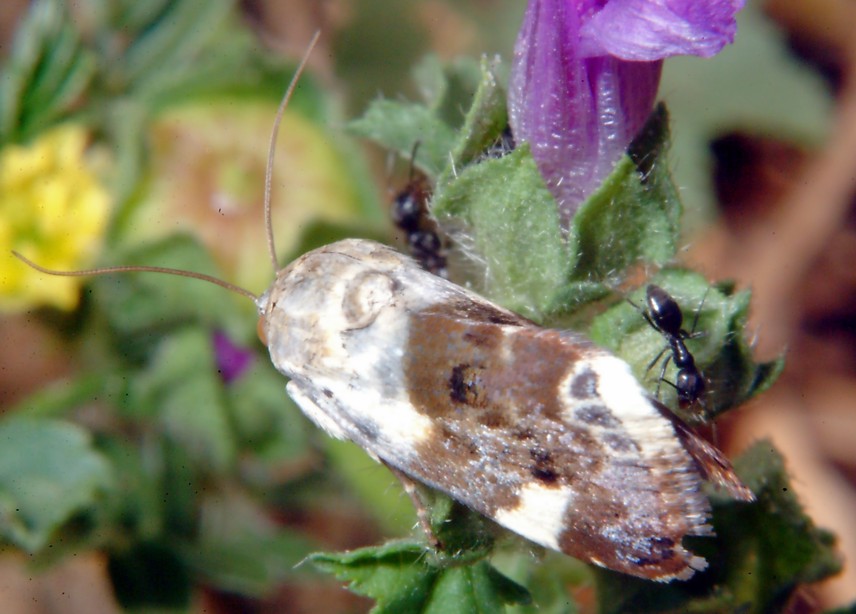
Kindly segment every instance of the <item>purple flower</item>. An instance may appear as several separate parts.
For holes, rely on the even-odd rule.
[[[234,344],[225,333],[216,330],[213,335],[213,343],[215,355],[215,359],[218,370],[225,384],[229,384],[239,378],[251,364],[253,360],[253,353],[249,350],[240,347]]]
[[[516,44],[509,91],[510,120],[516,140],[528,142],[541,173],[559,205],[565,226],[578,207],[603,182],[653,109],[663,58],[679,54],[712,56],[733,40],[736,30],[735,15],[745,0],[530,0]]]

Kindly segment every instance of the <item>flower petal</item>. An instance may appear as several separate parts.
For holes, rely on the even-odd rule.
[[[735,15],[743,6],[745,0],[609,0],[600,11],[592,15],[580,28],[580,53],[585,57],[610,55],[627,60],[652,61],[679,54],[712,57],[733,40],[737,29]]]
[[[213,343],[217,367],[223,381],[228,384],[236,380],[249,368],[253,361],[254,355],[252,351],[238,346],[232,342],[230,338],[224,333],[220,331],[215,331],[213,335]]]
[[[90,146],[90,133],[83,125],[67,123],[45,132],[29,145],[9,144],[0,151],[0,251],[6,256],[0,259],[0,311],[21,311],[46,304],[64,310],[73,310],[78,304],[83,278],[47,276],[12,258],[9,252],[14,249],[31,260],[49,268],[74,270],[90,262],[98,251],[107,227],[111,206],[111,197],[96,175],[98,149]]]
[[[581,203],[600,185],[643,124],[652,108],[660,75],[661,62],[626,62],[612,57],[580,58],[579,52],[580,19],[577,6],[564,0],[537,0],[529,3],[516,47],[509,88],[509,112],[515,139],[529,143],[534,158],[548,187],[556,198],[565,225]]]

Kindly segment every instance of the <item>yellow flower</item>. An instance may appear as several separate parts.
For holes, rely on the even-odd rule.
[[[47,276],[28,267],[13,257],[10,252],[15,250],[44,267],[66,270],[78,269],[89,263],[99,248],[108,220],[110,199],[106,190],[99,182],[85,156],[88,138],[86,130],[82,126],[64,125],[47,132],[29,146],[11,145],[0,151],[0,311],[15,311],[43,305],[69,310],[77,306],[82,278]]]

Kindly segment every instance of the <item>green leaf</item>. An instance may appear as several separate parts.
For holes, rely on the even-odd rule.
[[[155,417],[169,435],[178,442],[194,462],[212,472],[222,472],[232,467],[236,459],[237,445],[214,361],[214,352],[210,331],[195,327],[188,327],[174,332],[162,342],[149,367],[139,372],[132,386],[142,409],[149,415]]]
[[[551,301],[544,311],[558,320],[556,326],[567,327],[568,323],[561,320],[562,316],[575,316],[585,305],[612,295],[614,290],[611,284],[597,281],[572,281],[565,284],[556,290]],[[578,328],[571,323],[570,328]]]
[[[489,61],[485,58],[480,66],[478,88],[473,96],[462,127],[458,133],[458,139],[452,154],[452,165],[447,157],[444,174],[438,181],[438,192],[453,177],[454,169],[467,165],[484,155],[488,148],[499,139],[508,125],[508,119],[505,100],[506,96],[505,90],[500,84],[501,79],[498,73],[500,66],[498,60]]]
[[[189,606],[191,597],[192,581],[188,570],[175,551],[175,544],[154,541],[138,544],[128,550],[113,554],[108,561],[108,573],[117,599],[123,608],[173,608],[183,610]]]
[[[631,146],[629,155],[623,157],[611,174],[577,211],[571,223],[569,243],[569,253],[577,255],[571,279],[586,281],[598,281],[615,277],[632,265],[641,261],[662,265],[674,258],[678,236],[681,205],[666,162],[665,152],[668,141],[668,117],[662,104],[652,115],[641,134]]]
[[[556,289],[562,286],[568,271],[568,255],[563,241],[555,202],[545,186],[526,145],[522,145],[502,158],[491,158],[462,170],[456,180],[446,186],[433,202],[433,211],[442,226],[461,228],[457,241],[471,249],[483,263],[484,280],[472,280],[481,293],[507,307],[531,318],[537,318],[552,304]]]
[[[288,77],[261,53],[251,33],[240,21],[233,2],[226,0],[182,0],[150,2],[142,9],[138,3],[125,0],[113,1],[93,0],[89,8],[93,28],[108,45],[97,48],[101,55],[99,90],[110,102],[120,95],[128,95],[138,103],[150,109],[157,109],[184,99],[242,89],[248,91],[261,85],[268,90],[275,80],[278,91]]]
[[[23,399],[7,410],[6,413],[31,418],[59,418],[64,416],[69,410],[83,405],[88,402],[94,401],[108,390],[110,379],[108,375],[102,372],[87,372],[70,380],[48,385]]]
[[[455,552],[455,563],[481,560],[491,554],[497,534],[503,530],[484,516],[470,509],[465,505],[454,500],[445,494],[425,487],[420,489],[422,493],[421,499],[427,506],[430,511],[430,522],[434,535],[442,542],[444,552]]]
[[[403,612],[441,614],[500,612],[505,604],[529,602],[529,595],[525,589],[501,574],[483,560],[464,566],[449,566],[449,560],[434,559],[423,545],[401,541],[345,553],[331,554],[321,553],[310,555],[309,560],[322,570],[335,574],[337,578],[350,583],[351,590],[374,599],[378,602],[372,612],[382,614]]]
[[[451,613],[455,612],[477,614],[502,611],[505,604],[528,603],[530,598],[527,590],[501,574],[486,562],[482,561],[469,566],[448,568],[438,578],[429,602],[423,611],[427,613]]]
[[[242,440],[252,445],[260,444],[272,437],[277,439],[284,438],[292,442],[296,450],[302,449],[305,444],[306,429],[301,426],[304,421],[299,409],[285,392],[286,378],[273,368],[269,360],[260,357],[238,378],[230,383],[225,390],[234,418],[235,427]]]
[[[121,69],[128,82],[143,90],[153,87],[153,83],[176,71],[190,73],[185,63],[207,47],[217,34],[222,23],[231,12],[231,3],[221,0],[180,0],[175,2],[163,3],[159,11],[146,14],[146,19],[135,18],[133,24],[124,19],[123,27],[135,27],[124,55]]]
[[[163,467],[162,458],[162,447],[157,442],[149,440],[141,444],[128,442],[116,436],[100,437],[97,448],[110,464],[115,477],[115,481],[104,503],[104,525],[114,527],[121,535],[122,542],[147,542],[161,537],[165,526],[165,510],[168,504],[165,500],[166,489],[163,484]],[[177,493],[171,492],[168,497],[175,497]]]
[[[382,546],[365,548],[351,552],[341,553],[317,553],[309,556],[308,560],[321,570],[332,573],[340,580],[347,581],[352,591],[375,599],[379,604],[372,610],[376,614],[399,612],[422,612],[429,599],[434,584],[440,571],[426,562],[427,553],[425,545],[402,541],[389,543]]]
[[[413,71],[415,80],[425,100],[425,104],[405,103],[382,99],[373,101],[362,117],[349,123],[350,132],[371,140],[409,160],[415,144],[420,144],[412,164],[435,179],[442,172],[448,176],[457,165],[471,161],[485,150],[507,126],[503,89],[498,84],[497,63],[483,62],[481,67],[470,59],[464,58],[445,66],[432,54],[422,59]],[[468,108],[466,115],[461,111]]]
[[[213,475],[209,468],[194,450],[186,447],[181,439],[168,437],[152,437],[151,445],[143,447],[141,453],[146,461],[157,466],[161,500],[163,504],[163,535],[168,538],[185,540],[195,538],[198,534],[199,512],[199,501],[206,486],[219,478],[220,483],[230,475]]]
[[[282,482],[284,477],[295,479],[310,471],[312,465],[310,461],[313,450],[310,446],[310,437],[314,431],[299,409],[285,392],[286,379],[274,369],[266,357],[259,356],[258,360],[239,378],[228,385],[225,390],[229,406],[229,415],[241,448],[253,453],[243,455],[240,462],[242,474],[245,480],[267,488],[272,483]]]
[[[715,395],[705,412],[713,418],[728,408],[740,405],[770,387],[777,379],[784,367],[784,356],[766,363],[757,363],[753,360],[752,349],[745,332],[750,305],[750,291],[745,291],[733,294],[731,288],[725,288],[728,306],[720,313],[727,320],[727,329],[718,352],[705,368],[704,373]]]
[[[420,143],[414,165],[432,176],[437,176],[448,163],[448,158],[456,140],[456,133],[432,111],[421,105],[384,100],[375,100],[362,117],[349,123],[348,128],[352,133],[373,140],[387,149],[398,152],[400,156],[409,159],[415,143]]]
[[[179,548],[183,557],[191,567],[220,589],[247,595],[261,596],[273,590],[276,585],[294,573],[295,566],[309,554],[311,546],[308,541],[279,528],[270,517],[268,513],[240,491],[233,490],[219,495],[206,498],[202,506],[202,518],[198,539]]]
[[[574,593],[569,587],[581,588],[585,592],[592,581],[590,566],[580,561],[556,552],[548,551],[536,560],[528,553],[518,549],[512,552],[505,552],[494,558],[494,562],[499,569],[517,582],[527,587],[532,596],[531,603],[516,605],[508,609],[514,614],[578,614],[580,610],[577,606]]]
[[[446,71],[446,66],[436,54],[429,53],[420,59],[411,70],[413,80],[417,87],[425,106],[433,110],[438,109],[448,97],[447,94],[449,87]],[[469,105],[471,100],[467,99],[464,104]]]
[[[75,514],[96,503],[100,493],[108,486],[112,478],[109,466],[95,450],[87,433],[78,427],[67,423],[50,420],[21,419],[13,416],[0,421],[0,536],[30,553],[36,553],[47,545],[55,531]]]
[[[735,593],[743,595],[759,606],[758,611],[777,611],[802,584],[817,582],[838,573],[842,563],[835,546],[835,537],[829,532],[816,526],[803,510],[791,485],[783,458],[769,441],[760,441],[735,460],[735,469],[746,484],[756,494],[757,503],[751,506],[741,505],[720,496],[714,498],[714,522],[720,544],[727,544],[726,559],[727,580]]]
[[[417,63],[412,72],[413,79],[427,106],[445,123],[457,131],[465,119],[465,109],[469,108],[482,79],[482,70],[477,60],[466,56],[444,63],[434,54],[429,54]]]
[[[59,120],[70,115],[95,74],[96,57],[85,48],[64,3],[57,0],[41,0],[31,4],[30,10],[17,30],[12,49],[0,75],[0,142],[24,142]]]
[[[781,368],[781,360],[770,363],[755,363],[744,331],[749,307],[749,292],[734,293],[728,285],[710,286],[703,276],[691,271],[678,269],[664,269],[648,281],[665,289],[678,303],[684,315],[683,327],[692,337],[686,343],[708,386],[699,406],[684,410],[678,408],[674,387],[660,382],[661,366],[670,353],[664,336],[647,322],[642,315],[645,305],[645,287],[641,287],[626,300],[615,305],[594,318],[589,333],[595,342],[612,350],[631,365],[635,376],[654,396],[659,392],[660,399],[689,422],[710,421],[719,414],[748,400],[773,383]],[[663,379],[675,383],[677,369],[671,360]]]

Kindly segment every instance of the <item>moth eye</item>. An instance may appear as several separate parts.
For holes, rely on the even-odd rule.
[[[257,325],[257,334],[262,343],[267,347],[268,343],[267,332],[267,322],[265,317],[261,316],[258,320]]]
[[[374,271],[369,271],[356,276],[349,284],[344,294],[342,308],[343,315],[351,328],[363,328],[370,325],[376,319],[383,308],[390,304],[395,294],[396,282],[386,274]]]

